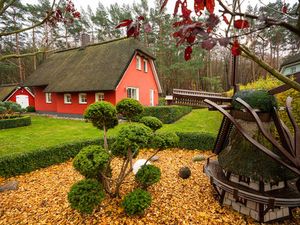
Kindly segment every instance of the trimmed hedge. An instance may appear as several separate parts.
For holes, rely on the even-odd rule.
[[[180,140],[179,141],[179,146],[177,147],[181,148],[193,150],[195,149],[202,150],[209,150],[213,149],[216,138],[215,134],[200,132],[176,132]]]
[[[0,120],[0,129],[16,128],[17,127],[27,126],[31,125],[31,118],[29,116],[25,116],[23,117],[18,117],[7,119]]]
[[[15,154],[4,156],[0,158],[0,177],[8,177],[15,176],[20,174],[29,172],[55,164],[64,162],[77,155],[80,150],[84,147],[91,145],[103,145],[103,139],[93,139],[91,140],[87,140],[70,143],[63,144],[51,147],[36,150],[29,152],[19,154]],[[115,142],[113,138],[108,139],[109,143]]]
[[[153,107],[146,107],[145,106],[144,111],[141,116],[141,117],[148,116],[152,116],[157,118],[161,120],[164,124],[168,124],[172,123],[176,121],[185,115],[191,112],[192,110],[192,108],[187,106],[155,106]]]

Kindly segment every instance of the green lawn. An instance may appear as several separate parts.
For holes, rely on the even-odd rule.
[[[71,120],[51,118],[42,116],[32,116],[32,126],[0,130],[0,156],[15,153],[30,151],[40,148],[52,146],[62,143],[100,137],[104,134],[93,127],[91,123],[87,123],[79,120]],[[173,124],[166,124],[159,130],[160,132],[167,131],[179,131],[186,132],[201,131],[213,133],[217,133],[221,119],[221,115],[217,112],[211,112],[205,109],[198,110],[194,110],[190,113]],[[108,136],[114,136],[124,124],[120,124],[115,128],[108,131]]]
[[[217,111],[209,111],[206,109],[195,109],[190,113],[172,124],[166,124],[158,131],[161,132],[167,131],[180,132],[206,132],[214,134],[217,134],[218,130],[219,130],[222,119],[222,114]]]

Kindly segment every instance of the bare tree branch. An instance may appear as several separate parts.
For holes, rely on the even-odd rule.
[[[17,0],[10,0],[4,7],[5,0],[1,0],[0,3],[0,15],[2,15],[7,9],[9,7]]]
[[[8,59],[17,58],[22,58],[30,56],[34,56],[42,53],[49,53],[54,51],[56,50],[50,50],[48,51],[42,50],[39,51],[31,53],[17,54],[13,54],[0,56],[0,61],[3,61]]]

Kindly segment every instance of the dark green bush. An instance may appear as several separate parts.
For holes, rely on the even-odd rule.
[[[86,179],[78,182],[74,184],[71,188],[69,193],[68,194],[68,200],[72,208],[77,210],[82,213],[91,214],[96,206],[105,198],[105,193],[102,186],[97,180],[91,179]]]
[[[159,133],[155,134],[151,140],[148,147],[156,149],[162,149],[173,148],[178,147],[179,143],[179,138],[177,134],[173,132],[165,132],[163,133]]]
[[[141,215],[145,212],[143,211],[148,208],[151,204],[152,199],[150,193],[144,190],[140,189],[135,189],[135,190],[128,194],[127,194],[122,202],[122,206],[124,209],[127,215]]]
[[[98,145],[89,145],[91,146],[84,147],[75,157],[73,163],[74,168],[87,178],[95,178],[95,179],[100,176],[99,175],[100,171],[104,171],[110,158],[110,154],[100,146]]]
[[[110,128],[112,128],[118,124],[118,122],[116,110],[114,106],[110,103],[105,101],[101,101],[92,104],[85,110],[84,114],[84,118],[92,122],[93,125],[99,129],[102,130],[104,129],[104,125],[106,130]]]
[[[35,112],[35,107],[33,106],[29,106],[26,108],[26,112]]]
[[[156,183],[160,180],[161,174],[161,172],[159,168],[153,165],[143,165],[138,171],[135,176],[135,180],[144,188],[146,188]]]
[[[233,100],[232,105],[234,109],[238,109],[239,110],[243,108],[243,106],[235,100],[239,97],[240,98],[246,102],[253,108],[261,110],[263,112],[269,112],[273,111],[273,107],[277,107],[277,103],[275,97],[267,92],[266,90],[243,90],[238,92],[233,96]]]
[[[144,108],[137,100],[128,98],[126,98],[117,103],[116,108],[118,113],[125,117],[126,117],[127,120],[132,121],[132,119],[138,116],[143,112]]]
[[[191,107],[183,106],[158,106],[156,107],[145,107],[144,111],[141,116],[152,116],[157,118],[163,122],[165,124],[169,124],[174,122],[181,118],[183,116],[191,112],[192,110],[192,108]]]
[[[153,133],[151,129],[143,124],[139,124],[135,123],[137,124],[129,124],[121,128],[121,129],[118,135],[114,144],[112,145],[111,150],[113,155],[118,156],[127,156],[128,150],[131,150],[133,153],[136,152],[135,156],[137,155],[139,147],[140,148],[147,147],[147,145]]]
[[[20,116],[22,117],[18,117],[6,119],[1,119],[0,122],[0,129],[16,128],[17,127],[27,126],[31,125],[31,118],[28,116]]]
[[[149,127],[154,131],[158,130],[159,129],[163,126],[163,124],[158,118],[150,116],[144,116],[146,117],[142,117],[139,122],[144,124]]]
[[[179,148],[189,149],[194,150],[194,149],[203,150],[211,150],[213,149],[216,138],[216,136],[212,134],[208,133],[198,132],[176,132],[179,138]]]
[[[20,174],[29,172],[55,164],[64,162],[77,155],[80,150],[84,147],[91,145],[103,145],[103,139],[93,139],[91,140],[85,140],[74,142],[62,144],[56,146],[45,148],[37,149],[33,151],[17,154],[7,155],[0,157],[0,177],[8,177],[15,176]],[[109,143],[113,143],[115,141],[112,137],[110,140],[109,138]]]

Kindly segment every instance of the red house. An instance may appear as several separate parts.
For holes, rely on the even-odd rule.
[[[1,85],[0,88],[0,101],[10,101],[15,102],[21,105],[22,108],[25,108],[29,106],[35,106],[35,102],[34,100],[35,96],[34,95],[29,88],[20,86],[16,84],[10,84],[6,85]]]
[[[115,104],[124,98],[133,98],[139,100],[142,105],[149,106],[153,106],[158,104],[158,94],[161,92],[161,88],[154,63],[154,58],[140,42],[132,38],[123,38],[96,44],[93,44],[82,47],[59,51],[56,52],[46,59],[28,79],[26,85],[32,87],[36,96],[35,101],[35,107],[38,112],[62,114],[82,114],[89,104],[103,100],[108,101]]]

